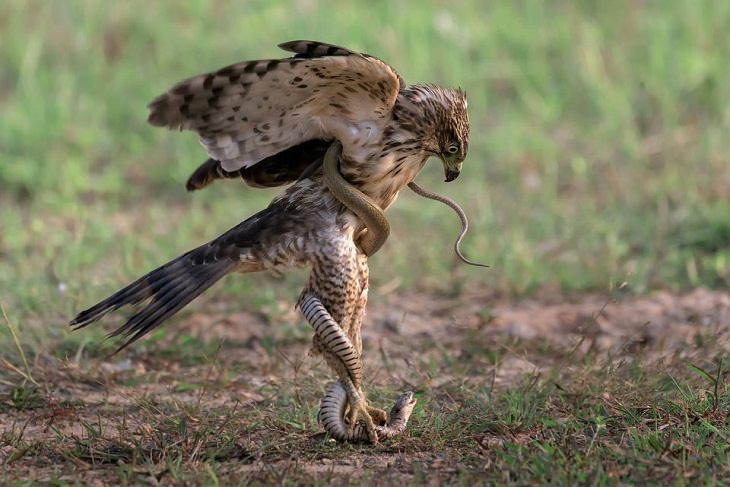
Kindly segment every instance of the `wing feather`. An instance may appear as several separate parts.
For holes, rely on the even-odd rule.
[[[228,172],[251,166],[282,151],[312,139],[341,140],[345,155],[356,160],[356,145],[366,142],[368,138],[380,137],[402,85],[402,80],[392,68],[379,59],[325,43],[310,41],[293,41],[279,45],[283,49],[296,54],[292,58],[250,61],[234,64],[214,72],[193,77],[180,82],[150,103],[149,122],[154,125],[197,132],[201,142],[211,158],[221,161],[222,168]]]

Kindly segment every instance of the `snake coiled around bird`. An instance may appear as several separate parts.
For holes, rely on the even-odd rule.
[[[350,377],[336,381],[327,392],[321,403],[318,421],[329,435],[339,441],[368,441],[370,437],[364,424],[347,424],[345,417],[349,397],[357,397],[359,393],[355,385],[361,380],[362,368],[360,356],[348,337],[337,322],[333,320],[318,298],[308,295],[301,299],[299,307],[324,345],[339,358],[348,370]],[[382,209],[369,197],[347,181],[341,174],[339,169],[342,147],[339,142],[334,142],[324,156],[323,165],[324,180],[332,195],[359,218],[367,230],[357,238],[357,244],[362,252],[369,257],[380,249],[389,236],[390,225]],[[407,391],[397,399],[391,410],[386,424],[376,426],[378,439],[388,439],[402,433],[405,429],[416,402],[413,392]],[[461,241],[468,230],[468,220],[464,211],[455,201],[445,196],[427,190],[410,181],[409,186],[418,195],[444,203],[456,212],[462,224],[462,229],[454,245],[456,255],[467,264],[487,267],[471,261],[464,256],[460,248]]]
[[[299,303],[299,308],[304,316],[312,325],[316,334],[325,346],[348,367],[349,377],[335,381],[322,400],[318,416],[318,422],[332,438],[340,441],[359,442],[370,441],[371,437],[365,424],[359,422],[355,424],[346,424],[345,415],[349,398],[358,397],[360,393],[355,385],[361,374],[361,363],[360,356],[350,340],[340,326],[330,315],[317,297],[309,294],[302,297]],[[375,425],[378,440],[389,439],[405,431],[409,419],[417,401],[412,391],[406,391],[397,399],[390,412],[385,425]]]
[[[390,226],[385,214],[376,202],[346,180],[340,172],[339,167],[342,150],[340,142],[334,142],[324,156],[323,167],[324,181],[335,198],[359,217],[368,231],[358,239],[357,243],[365,255],[370,256],[377,252],[388,238],[390,230]],[[468,219],[465,212],[457,202],[446,196],[430,191],[411,181],[408,185],[410,189],[420,196],[440,202],[450,207],[459,217],[462,227],[461,231],[454,245],[455,252],[459,259],[466,264],[483,267],[489,266],[468,260],[463,254],[460,247],[462,241],[469,228]]]

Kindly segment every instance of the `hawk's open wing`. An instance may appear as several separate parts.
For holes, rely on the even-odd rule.
[[[357,146],[371,140],[379,140],[403,81],[391,67],[376,58],[331,45],[312,41],[292,41],[278,46],[295,54],[292,58],[243,62],[226,67],[216,72],[197,76],[181,82],[151,102],[149,120],[152,125],[191,130],[197,132],[210,157],[220,161],[226,172],[246,168],[287,149],[313,139],[329,140],[338,139],[343,145],[343,153],[357,161]]]

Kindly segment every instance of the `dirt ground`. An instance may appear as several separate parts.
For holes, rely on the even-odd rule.
[[[414,293],[382,296],[372,301],[363,331],[366,382],[372,401],[386,407],[401,390],[427,391],[410,426],[414,434],[378,447],[338,445],[324,439],[314,419],[319,399],[331,377],[320,359],[308,357],[310,332],[288,302],[262,313],[224,312],[222,304],[208,303],[166,327],[167,336],[113,357],[81,360],[82,352],[60,359],[45,351],[35,355],[32,373],[40,387],[19,387],[19,377],[6,363],[0,374],[0,456],[5,484],[31,479],[43,483],[99,485],[114,483],[170,484],[263,483],[367,483],[460,481],[464,470],[473,472],[490,467],[477,450],[467,463],[460,463],[457,448],[453,455],[428,448],[426,425],[457,407],[449,392],[489,383],[497,395],[555,366],[557,355],[588,354],[660,361],[698,351],[698,342],[711,343],[712,350],[727,350],[730,343],[730,293],[698,289],[680,296],[661,291],[643,297],[586,295],[572,297],[542,296],[511,303],[475,291],[455,298]],[[493,448],[502,444],[498,434],[480,433],[478,444]],[[181,337],[195,337],[192,346]]]

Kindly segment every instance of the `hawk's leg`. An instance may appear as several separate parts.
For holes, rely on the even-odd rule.
[[[353,346],[357,356],[358,376],[336,353],[341,349],[325,346],[325,336],[320,337],[315,333],[312,350],[314,354],[321,353],[327,362],[340,378],[352,381],[357,397],[351,392],[348,397],[350,426],[354,427],[358,418],[362,418],[370,428],[375,424],[369,411],[362,388],[361,366],[359,358],[362,348],[360,330],[367,301],[368,279],[367,256],[358,250],[352,235],[347,233],[351,221],[343,220],[343,227],[321,239],[320,244],[311,255],[312,268],[308,283],[300,298],[299,306],[304,312],[303,301],[307,296],[316,298],[327,316],[336,323]],[[379,421],[386,416],[382,411],[373,410]],[[316,328],[316,322],[308,317],[309,322]],[[373,430],[372,441],[377,440]]]
[[[358,354],[362,356],[362,349],[361,328],[365,313],[368,297],[368,288],[369,276],[368,257],[362,253],[358,253],[356,258],[358,287],[360,291],[359,295],[352,313],[349,335]],[[370,418],[377,424],[384,425],[388,418],[386,411],[368,405],[367,407]],[[356,418],[349,415],[350,425],[354,427]]]
[[[368,297],[368,287],[369,277],[368,256],[359,251],[355,259],[357,288],[358,292],[357,297],[354,301],[354,306],[349,318],[348,334],[359,356],[362,356],[362,349],[361,328],[365,313]],[[371,406],[366,403],[367,414],[374,423],[380,425],[385,424],[388,418],[386,411]],[[349,425],[351,429],[355,427],[360,411],[356,409],[350,408],[347,417]],[[360,387],[361,395],[362,393],[362,387]]]
[[[311,294],[307,293],[301,296],[298,306],[302,313],[315,331],[315,342],[330,366],[335,370],[342,381],[347,394],[349,406],[349,428],[354,428],[359,418],[363,418],[370,442],[377,443],[378,438],[370,411],[361,388],[362,378],[362,366],[359,353],[348,336],[323,305],[320,299]]]

